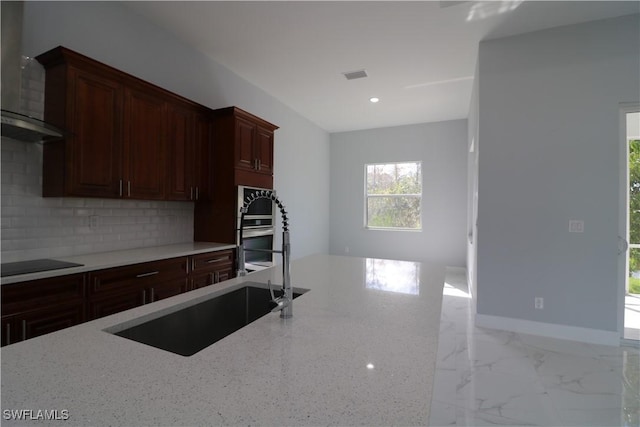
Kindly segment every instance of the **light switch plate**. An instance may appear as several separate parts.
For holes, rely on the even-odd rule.
[[[569,223],[569,232],[576,233],[583,233],[584,231],[584,221],[582,220],[570,220]]]

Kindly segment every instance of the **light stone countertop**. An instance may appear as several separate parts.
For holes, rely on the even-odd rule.
[[[7,419],[10,410],[28,409],[35,418],[40,410],[57,410],[59,416],[68,413],[69,419],[56,421],[50,424],[69,426],[109,425],[118,426],[229,425],[273,426],[334,425],[427,425],[433,386],[445,267],[433,264],[402,262],[324,255],[313,255],[292,262],[291,277],[294,286],[311,290],[293,301],[293,319],[284,320],[274,313],[265,316],[190,357],[185,357],[119,337],[103,330],[120,330],[241,287],[244,281],[281,283],[282,272],[279,266],[227,281],[3,348],[0,352],[2,367],[2,425],[49,425],[44,421],[16,422]]]
[[[56,260],[82,264],[82,266],[4,277],[0,281],[1,285],[72,274],[128,265],[197,254],[226,249],[234,249],[236,245],[210,242],[188,242],[187,243],[132,249],[66,257],[55,257]]]

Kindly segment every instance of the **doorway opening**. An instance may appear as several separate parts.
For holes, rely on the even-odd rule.
[[[623,340],[640,341],[640,111],[625,112],[625,125],[627,165],[627,178],[626,182],[627,192],[626,215],[627,219],[626,234],[627,247],[626,256],[626,273],[624,295],[624,305]]]

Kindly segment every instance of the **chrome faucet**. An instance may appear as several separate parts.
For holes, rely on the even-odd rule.
[[[258,190],[246,197],[240,210],[241,218],[239,227],[238,264],[238,276],[244,276],[248,273],[245,268],[245,251],[254,251],[276,253],[282,254],[283,262],[283,274],[282,295],[277,298],[275,297],[269,280],[269,288],[272,298],[271,302],[273,306],[272,312],[280,311],[280,318],[292,318],[292,309],[293,293],[290,280],[290,243],[287,213],[284,206],[276,196],[273,191],[265,190]],[[263,198],[269,199],[279,207],[281,213],[283,225],[282,244],[282,250],[262,249],[248,249],[244,247],[243,236],[243,231],[244,215],[248,212],[248,208],[255,200]]]

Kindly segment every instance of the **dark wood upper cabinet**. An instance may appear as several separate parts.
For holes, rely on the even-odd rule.
[[[165,169],[165,103],[163,99],[145,91],[127,89],[125,93],[124,124],[124,163],[126,192],[123,188],[125,197],[137,199],[164,199]]]
[[[167,188],[168,196],[173,200],[192,200],[194,197],[193,191],[194,185],[194,173],[195,165],[194,161],[195,137],[195,114],[187,108],[177,104],[170,104],[167,110],[167,123],[168,127],[167,134]]]
[[[273,166],[274,132],[279,127],[236,107],[229,107],[213,111],[213,125],[215,138],[214,153],[215,171],[233,177],[233,185],[246,185],[264,188],[273,188]],[[232,165],[234,170],[229,170]]]
[[[211,134],[211,115],[205,111],[195,109],[189,105],[175,102],[167,105],[167,117],[166,122],[168,126],[167,134],[167,196],[172,200],[208,200],[211,196],[210,170],[212,163],[210,156]]]
[[[73,186],[68,192],[79,195],[92,195],[102,193],[106,196],[117,196],[119,191],[118,179],[123,175],[121,163],[122,147],[120,136],[121,110],[123,90],[122,85],[89,73],[70,68],[70,84],[72,85],[73,95],[70,100],[71,130],[70,138],[75,138],[81,141],[91,141],[91,144],[70,144],[69,171],[73,176],[67,182]]]
[[[212,121],[210,112],[198,112],[195,117],[195,134],[193,151],[194,167],[192,172],[193,186],[193,199],[197,201],[210,201],[213,197],[213,189],[214,183],[212,180],[213,175],[211,171],[214,166],[214,162],[212,156],[213,152],[212,145]]]
[[[256,124],[241,117],[237,117],[235,120],[235,168],[244,169],[252,171],[256,169],[257,161],[255,145]]]
[[[245,172],[249,172],[261,175],[273,176],[273,133],[278,127],[240,109],[235,107],[215,111],[216,118],[214,125],[220,136],[224,135],[223,139],[218,138],[218,144],[233,144],[235,148],[234,164],[236,171],[236,180],[238,185],[252,185],[266,187],[262,183],[266,182],[264,177],[256,176],[252,179]],[[233,121],[234,128],[231,136],[225,127],[231,126],[230,121]]]
[[[229,107],[212,111],[213,119],[212,123],[213,139],[211,159],[210,182],[213,182],[213,201],[197,203],[194,212],[194,241],[211,241],[235,244],[236,238],[237,186],[242,185],[272,189],[273,185],[274,132],[279,127],[236,107]]]
[[[123,96],[123,88],[122,84],[99,75],[91,70],[81,70],[69,65],[46,75],[48,87],[64,84],[68,92],[63,95],[53,94],[46,99],[55,98],[44,108],[52,112],[52,105],[62,111],[47,115],[46,119],[65,129],[67,133],[66,139],[44,144],[43,196],[58,196],[64,194],[72,196],[119,197],[119,181],[122,176],[122,146],[121,131]]]
[[[273,130],[257,125],[255,144],[256,156],[258,159],[257,172],[262,174],[273,175],[274,169],[273,170],[274,144],[274,134]]]
[[[193,171],[208,169],[196,164],[196,159],[201,159],[195,150],[210,150],[201,144],[210,143],[210,138],[205,141],[199,120],[203,117],[211,119],[211,110],[165,90],[63,47],[58,47],[36,57],[46,68],[45,97],[45,119],[67,131],[64,140],[44,143],[43,176],[43,196],[64,196],[143,199],[148,200],[196,200],[201,193],[198,185],[202,185],[206,193],[210,191],[210,182],[200,183],[202,175],[196,176]]]

